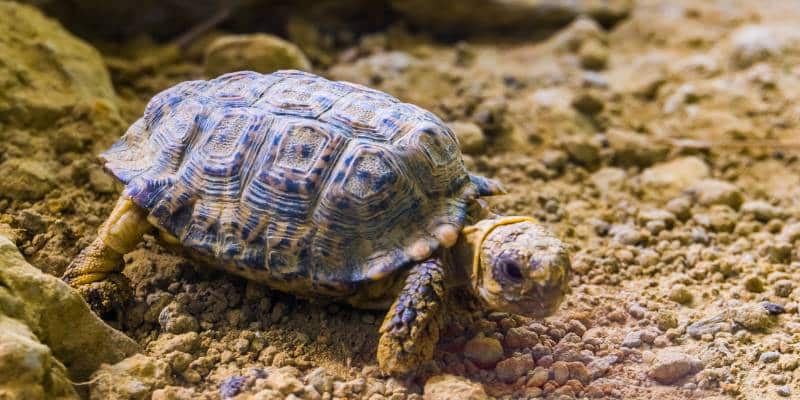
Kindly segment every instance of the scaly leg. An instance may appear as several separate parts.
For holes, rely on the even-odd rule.
[[[64,273],[62,279],[80,292],[96,313],[103,314],[118,308],[133,295],[127,279],[121,272],[124,267],[123,255],[133,250],[144,234],[153,227],[146,220],[146,212],[136,205],[129,198],[121,197],[110,215],[100,228],[96,239],[76,257]]]
[[[446,267],[437,255],[413,267],[406,280],[405,286],[388,312],[380,329],[381,334],[377,356],[380,367],[385,372],[393,374],[403,374],[413,370],[432,358],[435,347],[438,341],[446,290],[445,285]]]

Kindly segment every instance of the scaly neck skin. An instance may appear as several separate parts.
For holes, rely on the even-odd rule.
[[[455,268],[454,279],[454,283],[459,286],[467,285],[474,289],[478,273],[475,269],[476,255],[480,250],[480,242],[484,237],[482,224],[465,226],[456,244],[452,247],[451,251]]]

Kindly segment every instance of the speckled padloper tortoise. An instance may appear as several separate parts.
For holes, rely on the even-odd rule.
[[[384,93],[354,83],[332,81],[301,71],[281,71],[265,75],[253,72],[230,73],[208,81],[185,81],[154,96],[144,113],[112,147],[100,156],[106,169],[125,185],[123,194],[96,239],[69,267],[63,279],[79,289],[98,312],[118,307],[131,291],[122,273],[122,255],[132,250],[153,226],[165,242],[182,246],[197,258],[241,276],[302,297],[331,299],[370,309],[390,308],[381,329],[377,358],[382,369],[393,374],[411,371],[431,358],[438,337],[448,287],[467,286],[490,309],[541,316],[555,312],[566,291],[570,268],[566,246],[528,217],[503,217],[490,213],[479,197],[502,194],[501,186],[492,180],[466,172],[455,135],[441,120],[429,112]]]

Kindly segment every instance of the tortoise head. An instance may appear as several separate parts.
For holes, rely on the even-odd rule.
[[[467,244],[471,247],[472,263],[472,285],[475,292],[489,309],[539,317],[544,317],[555,312],[566,294],[571,270],[569,255],[565,244],[528,217],[496,217],[481,221],[475,225],[466,227],[464,232]]]

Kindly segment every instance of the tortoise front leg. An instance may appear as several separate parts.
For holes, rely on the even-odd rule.
[[[444,305],[446,287],[445,282],[446,269],[444,262],[436,256],[413,267],[408,276],[401,292],[389,310],[380,329],[381,335],[379,342],[377,356],[380,367],[385,372],[393,374],[402,374],[413,370],[431,359],[439,337],[439,331],[442,319],[441,312]]]
[[[146,212],[125,197],[121,197],[110,215],[100,228],[96,239],[76,257],[67,268],[62,279],[80,292],[96,313],[102,314],[119,307],[133,295],[128,280],[121,272],[124,267],[123,255],[133,250],[144,234],[153,227],[146,221]]]

